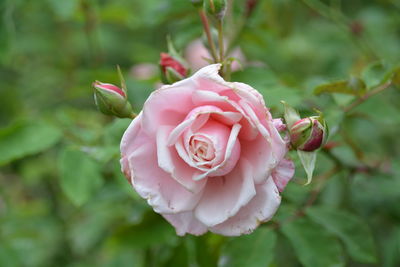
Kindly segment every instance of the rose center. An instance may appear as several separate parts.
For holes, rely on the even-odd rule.
[[[200,134],[196,134],[191,137],[189,143],[190,155],[193,161],[194,161],[201,164],[206,164],[210,161],[212,161],[215,157],[215,149],[212,141],[206,136]]]

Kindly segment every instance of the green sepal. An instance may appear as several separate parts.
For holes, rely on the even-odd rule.
[[[94,96],[96,105],[101,112],[106,115],[110,115],[115,116],[121,118],[133,118],[134,114],[131,105],[127,100],[116,93],[104,91],[95,90]]]
[[[301,119],[299,113],[292,107],[284,101],[281,101],[281,102],[284,106],[284,118],[288,129],[290,129],[294,123]]]
[[[128,96],[128,92],[127,88],[126,83],[121,70],[119,66],[120,65],[117,65],[117,69],[118,75],[120,80],[121,88],[125,94],[126,98]]]
[[[297,150],[297,152],[303,167],[307,175],[307,182],[304,184],[306,185],[310,184],[312,180],[314,168],[315,168],[316,157],[317,153],[316,151],[310,152],[303,151],[299,150]]]

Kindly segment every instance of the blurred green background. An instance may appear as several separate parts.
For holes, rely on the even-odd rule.
[[[201,37],[202,29],[196,11],[187,0],[34,0],[1,0],[0,9],[0,266],[263,266],[284,267],[375,266],[394,267],[400,265],[400,87],[392,86],[346,114],[341,110],[357,97],[341,94],[312,94],[317,85],[336,80],[346,80],[353,76],[363,79],[368,90],[375,89],[400,62],[400,2],[396,0],[259,0],[251,16],[245,20],[246,0],[235,0],[226,20],[226,32],[245,55],[244,70],[233,74],[233,80],[249,83],[262,92],[275,117],[282,116],[281,98],[308,115],[314,107],[324,112],[332,131],[331,148],[319,153],[313,184],[304,187],[305,175],[299,165],[294,179],[283,193],[282,205],[272,222],[263,225],[251,235],[233,238],[212,235],[178,237],[170,226],[138,197],[120,172],[119,159],[119,141],[130,120],[114,120],[97,112],[93,100],[91,82],[97,80],[119,84],[115,65],[120,65],[127,80],[131,103],[138,112],[159,79],[157,71],[140,78],[134,67],[142,63],[158,64],[160,51],[166,51],[166,35],[170,34],[177,47],[182,51],[193,40]]]

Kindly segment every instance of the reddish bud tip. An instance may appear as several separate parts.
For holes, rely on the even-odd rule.
[[[93,84],[93,86],[95,89],[100,90],[117,93],[118,94],[124,98],[126,97],[125,91],[124,93],[123,90],[116,86],[112,84],[99,82],[100,81],[95,81]]]
[[[168,66],[170,68],[171,68],[181,75],[181,76],[186,77],[187,73],[187,69],[177,60],[171,56],[167,53],[161,53],[160,56],[160,64],[163,74],[166,74]]]

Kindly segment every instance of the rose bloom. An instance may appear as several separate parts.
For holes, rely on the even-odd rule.
[[[154,91],[145,103],[142,112],[134,119],[122,138],[121,145],[122,158],[121,163],[124,174],[140,196],[146,199],[151,206],[175,227],[178,235],[191,234],[200,235],[208,231],[224,235],[233,236],[251,232],[262,222],[268,221],[276,211],[281,201],[280,193],[294,174],[294,164],[283,157],[287,152],[287,143],[280,135],[278,129],[285,128],[280,119],[273,120],[260,94],[248,85],[236,82],[226,82],[217,74],[221,64],[214,64],[203,68],[190,77],[171,85],[166,85]]]

